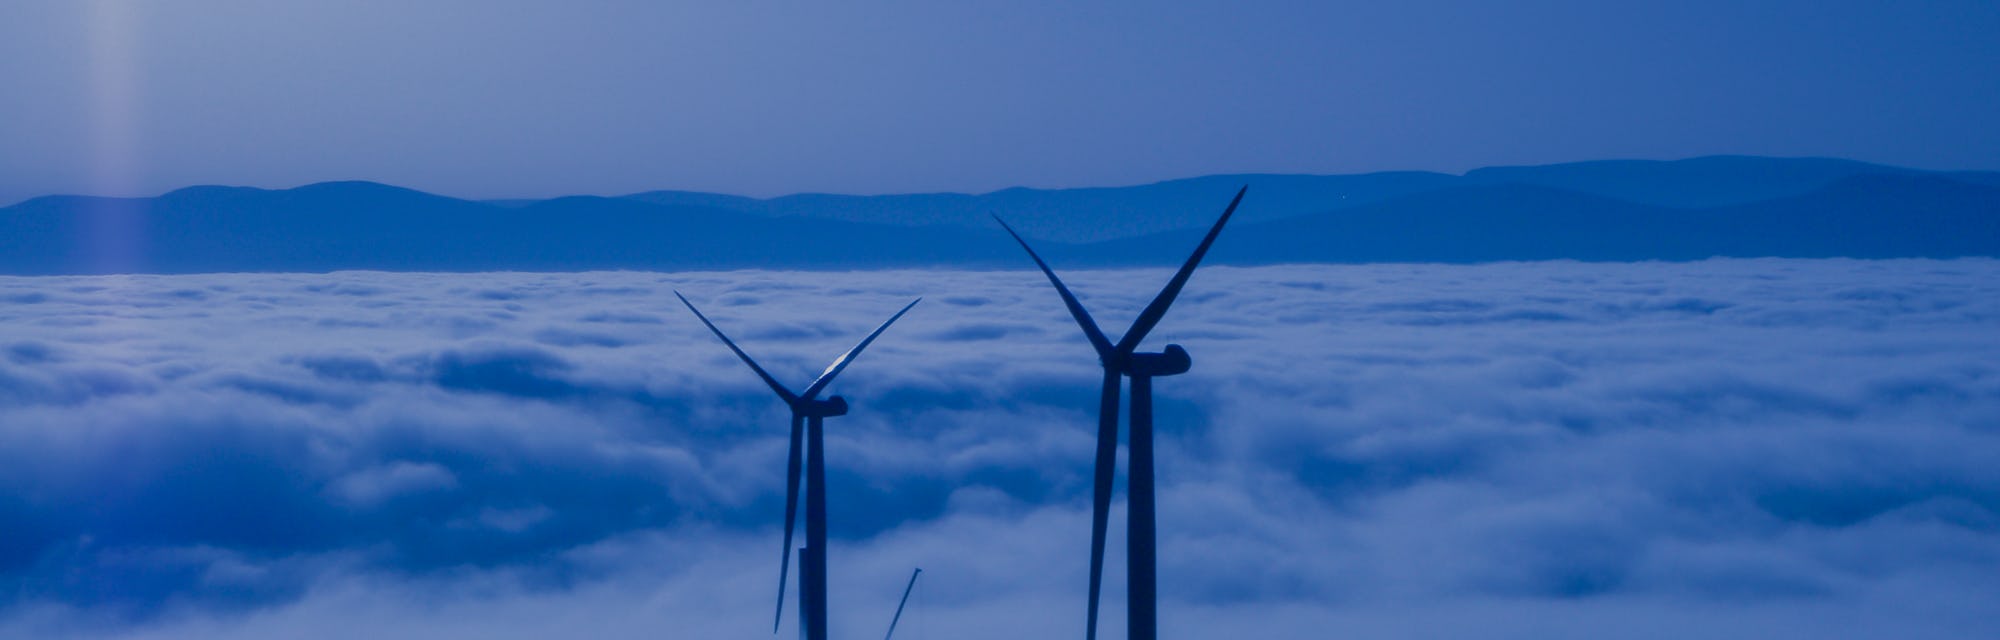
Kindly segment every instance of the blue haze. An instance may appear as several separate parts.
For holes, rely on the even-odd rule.
[[[801,381],[909,297],[927,298],[839,380],[856,411],[829,428],[835,635],[880,634],[912,565],[926,569],[898,638],[1072,637],[1082,625],[1097,368],[1052,294],[987,216],[1002,213],[1038,241],[1105,324],[1125,326],[1239,184],[1252,186],[1240,217],[1150,342],[1185,344],[1197,366],[1159,384],[1163,619],[1176,637],[1965,639],[2000,622],[2000,208],[2000,4],[1989,2],[1480,2],[743,2],[24,0],[0,2],[0,638],[766,638],[783,496],[784,410],[670,295],[687,291],[781,378]],[[1108,602],[1122,602],[1122,562],[1110,563]]]
[[[1314,1],[1014,2],[998,5],[867,0],[834,6],[792,2],[712,3],[603,2],[584,7],[518,0],[351,1],[333,5],[207,0],[173,2],[25,0],[0,4],[0,203],[54,193],[141,197],[199,183],[280,188],[325,181],[367,180],[471,198],[514,198],[674,189],[740,194],[980,192],[1020,185],[1055,188],[1137,183],[1216,173],[1348,173],[1389,170],[1447,171],[1597,158],[1677,158],[1713,154],[1840,157],[1931,169],[1999,170],[2000,6],[1976,0],[1911,3],[1797,0],[1636,2],[1430,0],[1389,4]]]

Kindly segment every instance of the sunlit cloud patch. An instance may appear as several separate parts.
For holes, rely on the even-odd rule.
[[[903,271],[852,273],[335,274],[0,278],[0,636],[274,637],[730,637],[767,634],[776,583],[785,409],[671,295],[684,292],[782,379],[796,386],[911,297],[927,297],[833,386],[855,410],[828,423],[835,627],[846,635],[881,633],[911,566],[926,570],[903,637],[1031,638],[1080,632],[1097,371],[1093,353],[1035,272]],[[1693,263],[1309,266],[1204,269],[1147,344],[1182,343],[1195,358],[1192,373],[1159,381],[1163,618],[1176,637],[1319,637],[1334,629],[1372,637],[1963,637],[2000,619],[2000,386],[2000,262],[1723,260]],[[1166,273],[1080,270],[1067,278],[1113,333],[1138,312]],[[1119,627],[1123,573],[1111,562],[1107,631]]]

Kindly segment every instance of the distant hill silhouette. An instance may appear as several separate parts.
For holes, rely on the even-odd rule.
[[[1212,261],[1236,264],[1315,262],[1470,262],[1563,259],[1595,261],[1688,260],[1720,256],[1747,257],[1866,258],[2000,256],[2000,189],[1926,175],[1885,174],[1847,177],[1805,194],[1755,203],[1696,209],[1652,206],[1559,189],[1518,184],[1447,189],[1366,206],[1228,229],[1228,242],[1217,242]],[[1199,240],[1200,230],[1186,230],[1088,245],[1074,257],[1102,264],[1157,262],[1161,247],[1190,246]]]
[[[1479,185],[1525,184],[1570,190],[1643,204],[1685,208],[1736,205],[1805,194],[1849,177],[1874,174],[1909,175],[1919,171],[1839,159],[1811,158],[1785,159],[1738,156],[1713,156],[1674,161],[1618,160],[1567,163],[1541,166],[1483,168],[1467,172],[1464,181]]]
[[[513,270],[874,267],[966,264],[983,252],[995,264],[1008,246],[1005,238],[964,230],[921,229],[808,219],[779,220],[702,207],[666,206],[598,197],[559,198],[521,206],[504,206],[452,199],[371,182],[321,183],[285,191],[200,186],[149,199],[41,197],[0,211],[0,272],[17,274],[372,270]]]
[[[1090,242],[1210,224],[1236,188],[1248,183],[1260,202],[1255,212],[1247,208],[1238,214],[1245,220],[1270,220],[1363,204],[1450,186],[1460,178],[1440,173],[1396,172],[1329,176],[1251,174],[1207,176],[1129,187],[1064,189],[1057,190],[1014,188],[983,194],[918,194],[875,196],[800,194],[765,200],[684,192],[653,192],[631,195],[627,199],[662,204],[709,206],[773,217],[798,217],[905,226],[949,226],[990,229],[992,213],[1002,213],[1022,231],[1041,237],[1068,242]],[[1222,192],[1222,202],[1211,202]]]
[[[1020,267],[1022,258],[988,215],[1003,214],[1061,264],[1100,266],[1167,263],[1177,259],[1240,184],[1251,184],[1249,196],[1210,260],[1220,263],[1539,260],[1681,260],[1719,256],[1846,257],[1850,258],[2000,256],[2000,173],[1928,172],[1840,160],[1713,157],[1669,162],[1614,161],[1474,170],[1463,176],[1416,172],[1329,176],[1212,176],[1130,187],[877,196],[799,195],[765,200],[689,192],[652,192],[616,198],[578,196],[537,201],[474,202],[366,182],[325,183],[284,190],[197,186],[150,198],[43,197],[0,209],[0,273],[17,274],[340,270],[498,270],[969,267]]]
[[[1427,172],[1395,172],[1328,176],[1249,174],[1206,176],[1130,187],[1067,189],[1014,188],[985,194],[927,194],[872,196],[804,194],[765,199],[670,191],[635,194],[624,198],[662,204],[715,207],[773,217],[806,217],[895,225],[951,225],[986,229],[992,212],[1004,212],[1016,227],[1037,237],[1070,242],[1092,242],[1206,225],[1220,211],[1213,194],[1248,184],[1255,199],[1238,214],[1240,222],[1267,221],[1373,204],[1408,195],[1457,187],[1527,185],[1567,190],[1640,204],[1682,208],[1727,206],[1802,195],[1849,177],[1880,174],[1917,175],[1927,172],[1839,159],[1713,156],[1673,161],[1615,160],[1476,169],[1462,176]],[[1940,175],[1966,182],[2000,187],[2000,172],[1958,172]]]

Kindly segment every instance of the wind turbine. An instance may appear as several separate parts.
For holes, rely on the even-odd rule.
[[[1192,360],[1181,346],[1169,343],[1161,353],[1136,353],[1137,346],[1162,318],[1241,201],[1248,185],[1240,190],[1191,255],[1116,344],[1109,341],[1086,310],[1041,257],[1004,220],[994,217],[1014,237],[1048,278],[1098,354],[1104,372],[1096,450],[1087,639],[1094,640],[1097,623],[1105,541],[1113,485],[1118,434],[1118,406],[1122,376],[1131,378],[1130,461],[1128,520],[1128,637],[1137,640],[1157,639],[1157,591],[1151,379],[1188,372]]]
[[[774,628],[776,634],[781,619],[799,491],[803,437],[806,481],[806,546],[800,549],[802,581],[800,597],[806,640],[827,640],[826,541],[826,506],[823,419],[847,414],[848,406],[843,397],[836,395],[820,401],[816,396],[873,341],[922,299],[913,300],[831,364],[800,393],[794,394],[763,369],[681,294],[675,290],[675,295],[737,356],[755,372],[788,406],[792,414],[787,472],[784,547]]]

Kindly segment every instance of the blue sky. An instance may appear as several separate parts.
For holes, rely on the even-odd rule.
[[[1218,172],[1346,172],[1403,169],[1456,171],[1490,165],[1727,154],[1834,156],[1932,169],[1999,169],[2000,6],[1990,2],[1040,2],[984,3],[407,2],[273,3],[242,0],[28,0],[0,6],[0,202],[57,192],[146,195],[196,183],[282,187],[335,179],[371,179],[465,197],[543,196],[672,188],[764,195],[806,191],[868,193],[1124,184]]]

